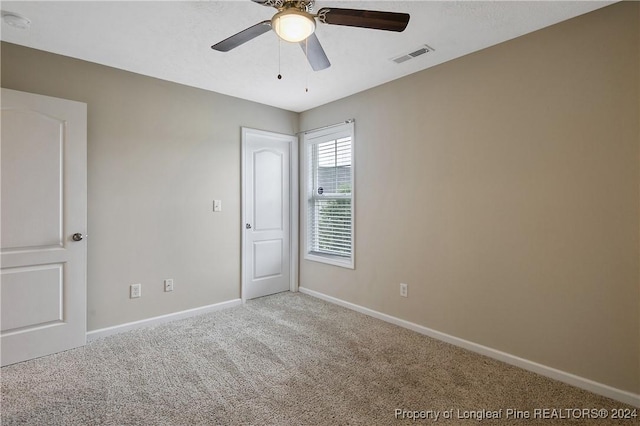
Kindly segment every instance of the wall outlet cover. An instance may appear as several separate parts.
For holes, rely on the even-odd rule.
[[[404,283],[401,283],[400,286],[400,296],[404,297],[408,297],[408,285]]]
[[[141,297],[141,284],[137,283],[139,284],[132,284],[130,287],[130,298],[137,298]]]

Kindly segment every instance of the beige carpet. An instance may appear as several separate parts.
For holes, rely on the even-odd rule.
[[[433,415],[439,413],[438,424],[478,424],[478,420],[466,420],[457,417],[482,414],[482,410],[503,410],[499,420],[484,420],[481,424],[618,424],[610,420],[515,420],[506,418],[506,409],[519,409],[533,414],[536,408],[616,408],[622,404],[452,346],[302,294],[285,293],[252,301],[243,306],[105,338],[78,349],[2,368],[2,425],[250,425],[382,425],[412,423],[434,423]],[[425,412],[418,421],[396,419],[396,409]],[[452,414],[449,421],[442,419],[445,411]],[[625,426],[638,422],[621,421]]]

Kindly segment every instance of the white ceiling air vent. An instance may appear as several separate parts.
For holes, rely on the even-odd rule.
[[[393,58],[391,60],[399,64],[415,58],[430,52],[435,51],[433,48],[425,44],[409,52]]]

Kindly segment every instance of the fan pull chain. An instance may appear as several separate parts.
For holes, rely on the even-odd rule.
[[[308,87],[309,71],[307,67],[306,69],[306,76],[305,91],[307,94],[309,90]],[[305,53],[307,57],[307,61],[308,59],[308,36],[306,40],[305,38]]]
[[[278,36],[278,72],[277,79],[280,80],[282,79],[281,70],[281,40]]]

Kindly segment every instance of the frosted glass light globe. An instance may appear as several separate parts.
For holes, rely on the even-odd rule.
[[[312,15],[306,12],[295,9],[288,9],[276,14],[272,19],[272,27],[279,37],[288,42],[299,42],[306,39],[308,37],[315,31],[315,21]]]

